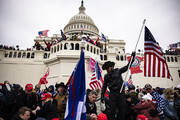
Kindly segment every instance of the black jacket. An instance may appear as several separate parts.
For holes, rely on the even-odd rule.
[[[32,110],[36,109],[36,108],[38,105],[36,94],[32,92],[30,96],[26,96],[28,95],[24,92],[20,94],[19,94],[16,99],[16,104],[17,104],[16,108],[16,112],[22,107],[27,107],[31,109]]]
[[[17,115],[13,116],[14,117],[10,120],[23,120],[18,116],[20,115],[15,114]]]
[[[45,106],[42,106],[40,110],[36,111],[36,116],[38,117],[42,117],[46,119],[46,120],[50,120],[54,118],[57,118],[57,104],[50,100],[50,101],[47,102],[43,105]]]
[[[127,71],[129,63],[127,65],[121,68],[117,68],[113,69],[110,73],[106,73],[104,76],[104,81],[102,89],[102,96],[104,96],[107,86],[109,88],[110,92],[115,93],[120,93],[120,90],[123,83],[122,75],[121,74]],[[123,85],[123,88],[122,92],[123,92],[125,88]]]
[[[88,96],[87,95],[86,104],[86,114],[92,114],[93,113],[97,115],[96,104],[95,103],[91,103],[89,100]]]

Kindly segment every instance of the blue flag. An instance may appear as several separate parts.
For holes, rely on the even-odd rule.
[[[66,107],[66,110],[64,120],[86,120],[86,96],[85,79],[85,67],[84,56],[84,52],[82,52],[81,55],[79,62],[78,62],[76,70],[74,72],[74,76],[70,85],[69,95]]]
[[[102,34],[102,39],[105,43],[107,41],[103,33]]]

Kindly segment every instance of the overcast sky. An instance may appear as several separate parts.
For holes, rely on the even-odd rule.
[[[180,42],[180,0],[84,0],[84,5],[86,9],[86,14],[90,16],[94,21],[94,22],[99,29],[100,33],[103,33],[110,38],[115,39],[120,39],[126,41],[126,52],[130,52],[134,50],[135,45],[139,35],[143,20],[146,19],[146,26],[149,28],[156,40],[165,51],[168,45],[172,43]],[[79,12],[78,8],[79,8],[81,4],[81,0],[0,0],[0,44],[13,46],[19,45],[21,49],[31,48],[34,44],[34,40],[37,35],[38,37],[38,31],[44,30],[46,29],[50,30],[48,34],[50,37],[54,34],[60,33],[60,29],[63,29],[70,19]],[[144,31],[140,40],[137,49],[143,49],[144,45]]]

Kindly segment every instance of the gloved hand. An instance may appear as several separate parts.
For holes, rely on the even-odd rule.
[[[135,55],[136,57],[136,52],[134,50],[131,54],[131,58],[134,59],[131,61],[134,61]]]
[[[105,96],[101,95],[101,102],[104,103],[104,97]]]
[[[150,116],[155,117],[160,113],[156,110],[151,109],[150,112]]]

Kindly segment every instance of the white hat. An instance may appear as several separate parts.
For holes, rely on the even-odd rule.
[[[143,99],[152,100],[152,95],[151,97],[150,93],[148,93],[142,97]]]
[[[82,37],[82,38],[85,37],[86,39],[87,36],[83,34]]]

